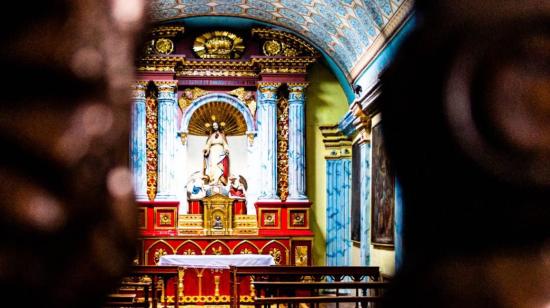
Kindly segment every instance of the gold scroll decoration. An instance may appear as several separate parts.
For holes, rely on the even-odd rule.
[[[262,48],[264,55],[270,56],[300,57],[307,56],[318,58],[320,55],[313,46],[296,36],[287,32],[268,28],[253,28],[251,32],[253,36],[257,37],[264,41]]]
[[[289,120],[289,109],[288,100],[280,97],[278,105],[277,137],[277,167],[279,180],[278,183],[278,188],[281,201],[286,201],[288,194],[288,174],[289,168],[288,163],[289,159],[288,154]]]
[[[194,88],[186,88],[183,92],[178,101],[178,104],[182,111],[182,112],[186,112],[185,111],[194,100],[205,95],[209,93],[209,92],[200,88],[196,87]]]
[[[263,51],[264,55],[269,56],[280,56],[293,57],[300,56],[301,52],[287,43],[274,40],[269,40],[263,43]]]
[[[152,95],[146,99],[146,156],[147,190],[147,194],[150,201],[155,199],[157,191],[158,169],[158,103],[156,97]]]
[[[203,59],[239,59],[245,48],[243,39],[233,33],[226,31],[215,31],[206,33],[196,38],[194,42],[193,49],[197,56]]]
[[[253,117],[255,116],[256,109],[257,105],[255,100],[254,97],[254,93],[251,91],[246,91],[243,87],[239,87],[227,93],[238,98],[247,105]]]

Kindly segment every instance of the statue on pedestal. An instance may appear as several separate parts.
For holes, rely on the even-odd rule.
[[[228,181],[229,171],[229,147],[224,133],[220,126],[224,126],[224,123],[219,123],[215,121],[215,117],[213,117],[214,122],[211,124],[212,129],[205,146],[203,150],[204,160],[203,171],[203,175],[208,176],[210,180],[209,185],[213,186],[226,185]]]
[[[231,198],[238,199],[245,199],[246,195],[247,186],[247,182],[243,176],[239,175],[239,177],[233,176],[230,177],[229,180],[228,196]]]

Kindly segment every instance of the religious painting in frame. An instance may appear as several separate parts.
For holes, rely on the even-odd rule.
[[[373,245],[379,245],[394,246],[394,215],[395,185],[394,178],[391,174],[388,158],[385,151],[381,125],[378,124],[372,128],[372,184],[371,189],[372,193],[371,240]]]

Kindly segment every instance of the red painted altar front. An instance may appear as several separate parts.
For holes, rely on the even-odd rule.
[[[161,256],[169,254],[188,255],[245,254],[267,254],[272,255],[276,264],[285,265],[311,265],[312,234],[309,227],[309,203],[296,203],[276,202],[256,203],[257,211],[257,235],[226,235],[206,236],[201,234],[189,235],[182,235],[185,231],[184,220],[178,223],[178,219],[189,219],[190,214],[178,215],[178,202],[138,202],[140,214],[140,223],[142,230],[142,236],[139,240],[140,249],[139,264],[154,265],[158,263]],[[181,303],[229,303],[229,275],[227,270],[200,268],[186,268],[183,275],[182,286],[179,297]],[[162,295],[169,304],[174,301],[176,292],[174,288],[175,281],[162,282],[167,286],[166,294]],[[245,282],[241,287],[241,303],[250,302],[253,291]]]

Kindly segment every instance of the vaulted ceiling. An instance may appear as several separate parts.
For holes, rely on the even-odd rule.
[[[407,16],[412,5],[412,0],[274,0],[270,1],[250,0],[153,0],[151,4],[153,20],[158,21],[163,21],[193,16],[233,16],[249,18],[287,28],[303,36],[327,54],[339,66],[350,81],[356,77],[360,69],[367,64],[384,44],[386,40],[391,34]]]

